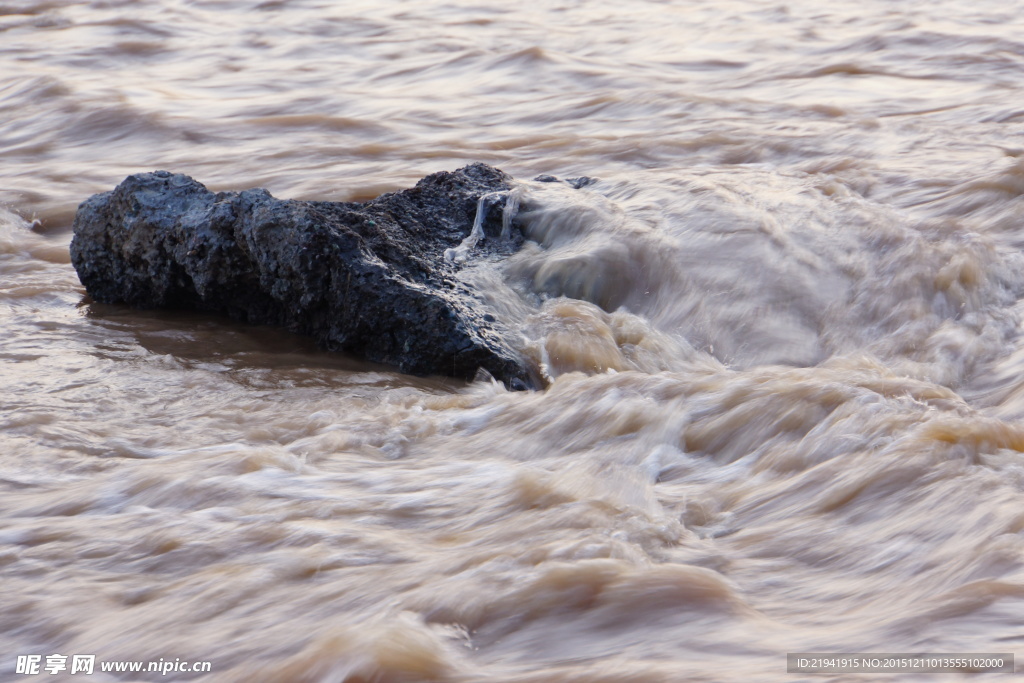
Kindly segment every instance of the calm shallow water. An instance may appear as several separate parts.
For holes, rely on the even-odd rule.
[[[977,1],[820,3],[541,0],[524,4],[446,2],[10,1],[0,6],[0,680],[14,677],[17,654],[96,654],[98,660],[209,660],[208,681],[801,681],[784,670],[787,651],[1012,652],[1024,643],[1024,258],[1024,41],[1014,3]],[[601,179],[578,193],[525,182],[521,225],[533,242],[506,264],[477,273],[497,305],[521,322],[522,348],[551,381],[543,393],[508,393],[493,384],[410,377],[316,349],[305,339],[201,316],[91,304],[69,263],[70,225],[78,202],[140,170],[184,171],[217,190],[265,186],[278,197],[360,200],[478,160],[527,180],[541,173]],[[172,680],[155,674],[97,674],[91,680]]]

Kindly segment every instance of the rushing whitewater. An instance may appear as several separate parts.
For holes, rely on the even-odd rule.
[[[1013,652],[1024,643],[1024,52],[1022,19],[1012,2],[967,1],[823,3],[541,0],[526,4],[380,0],[338,3],[147,0],[128,2],[13,0],[0,9],[0,681],[20,680],[35,660],[40,680],[341,682],[816,681],[786,671],[787,652]],[[170,168],[202,179],[215,191],[263,186],[281,198],[360,201],[478,161],[519,177],[592,178],[585,186],[525,180],[499,202],[527,240],[508,260],[482,259],[472,237],[448,255],[464,263],[464,280],[517,334],[518,349],[548,384],[542,391],[508,392],[497,382],[414,377],[318,349],[307,339],[202,314],[138,310],[90,301],[69,262],[70,227],[78,203],[138,172]],[[94,674],[70,673],[74,656],[94,656]],[[147,663],[189,663],[165,676]]]

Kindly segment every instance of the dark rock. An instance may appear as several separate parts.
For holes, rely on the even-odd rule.
[[[564,181],[575,189],[580,189],[598,182],[598,179],[585,176],[573,178],[568,178]]]
[[[364,204],[278,200],[262,189],[214,194],[192,178],[163,171],[132,175],[111,192],[95,195],[79,205],[71,248],[72,263],[91,297],[100,302],[218,312],[249,323],[277,325],[312,337],[329,350],[342,350],[419,375],[443,374],[472,380],[481,368],[514,389],[538,385],[535,374],[510,342],[512,335],[459,278],[460,264],[444,259],[444,251],[457,246],[470,232],[481,195],[508,190],[512,179],[497,169],[479,163],[459,170],[429,175],[411,189],[381,196]],[[511,240],[487,239],[473,251],[473,261],[509,255],[523,240],[515,228]],[[485,234],[495,238],[501,230],[500,207],[494,207],[483,224]]]
[[[542,174],[534,178],[534,182],[553,183],[563,182],[576,189],[580,189],[598,182],[598,179],[585,176],[564,179],[564,181],[554,176],[546,174]]]

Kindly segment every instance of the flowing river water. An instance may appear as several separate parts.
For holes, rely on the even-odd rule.
[[[535,0],[531,2],[358,0],[5,0],[0,18],[0,681],[31,679],[16,673],[18,655],[96,655],[95,674],[40,673],[37,680],[345,682],[791,681],[824,679],[786,673],[786,652],[1023,652],[1024,632],[1024,11],[1010,1]],[[520,225],[530,239],[519,254],[478,274],[494,304],[521,322],[521,348],[550,382],[542,392],[509,392],[491,382],[412,377],[318,349],[307,339],[209,316],[96,304],[87,298],[67,255],[77,203],[136,172],[163,169],[189,174],[217,191],[264,187],[280,198],[362,200],[480,160],[524,180]],[[211,672],[100,672],[100,661],[209,661]],[[599,179],[578,192],[528,181],[538,174]]]

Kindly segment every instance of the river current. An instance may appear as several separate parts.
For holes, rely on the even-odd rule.
[[[0,680],[186,680],[290,683],[799,681],[825,679],[786,673],[787,652],[1024,652],[1024,7],[1009,1],[534,0],[525,4],[484,1],[8,0],[0,5]],[[494,382],[412,377],[317,348],[307,339],[204,315],[132,309],[89,301],[69,261],[70,226],[78,203],[133,173],[161,169],[189,174],[216,191],[264,187],[280,198],[363,200],[481,160],[522,180],[524,249],[504,264],[479,267],[479,286],[521,327],[521,348],[549,383],[541,392],[509,392]],[[96,655],[95,673],[19,675],[19,656]],[[210,672],[100,672],[102,661],[209,661]],[[529,181],[539,174],[598,179],[578,192]],[[961,674],[928,674],[918,680],[961,680]]]

